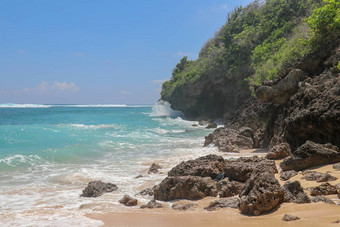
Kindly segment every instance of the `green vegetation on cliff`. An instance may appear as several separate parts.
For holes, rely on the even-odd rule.
[[[167,100],[177,88],[189,84],[193,84],[207,77],[222,77],[243,83],[245,79],[249,81],[250,85],[258,85],[264,80],[274,79],[279,76],[277,74],[283,63],[298,58],[300,58],[318,48],[322,43],[339,37],[340,33],[340,0],[268,0],[262,4],[257,0],[245,7],[236,8],[233,12],[228,15],[226,24],[216,33],[215,37],[211,39],[202,47],[197,60],[189,61],[186,56],[178,63],[172,73],[172,78],[163,84],[161,95],[163,99]]]

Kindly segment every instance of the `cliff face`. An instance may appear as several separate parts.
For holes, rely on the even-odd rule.
[[[183,112],[188,119],[201,120],[214,120],[220,118],[227,119],[231,117],[236,109],[248,99],[250,98],[251,94],[248,83],[242,80],[230,79],[224,77],[213,76],[209,77],[202,77],[195,83],[184,84],[176,87],[172,94],[169,96],[162,95],[161,99],[170,102],[172,108]]]

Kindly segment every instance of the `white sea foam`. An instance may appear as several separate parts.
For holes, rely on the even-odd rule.
[[[159,102],[154,105],[152,109],[152,114],[151,112],[150,116],[155,117],[175,117],[184,116],[182,112],[181,111],[173,110],[168,102],[161,100]]]
[[[5,104],[0,104],[0,108],[48,108],[52,106],[52,105],[35,104],[16,104],[9,103]]]
[[[77,124],[61,124],[57,126],[62,127],[70,127],[86,129],[104,129],[106,128],[119,129],[119,126],[118,126],[114,124],[105,124],[93,125]]]
[[[10,156],[0,159],[0,163],[2,163],[6,164],[10,166],[14,166],[15,164],[13,163],[24,163],[33,164],[31,163],[36,162],[42,159],[37,155],[22,155],[16,154],[18,155],[14,155]]]

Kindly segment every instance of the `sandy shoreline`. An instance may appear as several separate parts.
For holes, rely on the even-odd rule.
[[[260,226],[264,227],[281,226],[336,226],[333,222],[340,219],[340,205],[333,205],[320,202],[316,203],[303,204],[283,203],[276,211],[256,217],[242,215],[238,209],[225,208],[214,211],[203,210],[209,203],[219,198],[207,197],[198,201],[192,201],[184,200],[174,202],[176,203],[195,203],[199,206],[193,210],[183,211],[179,211],[171,209],[170,205],[160,209],[139,209],[122,207],[122,210],[118,210],[114,211],[106,210],[99,213],[93,212],[86,214],[86,217],[101,221],[105,224],[103,226],[193,226]],[[329,182],[333,185],[340,183],[340,171],[332,168],[332,165],[328,165],[312,169],[316,171],[324,173],[329,173],[339,179]],[[297,175],[290,179],[290,181],[300,180],[303,189],[321,184],[314,181],[308,181],[301,179],[302,175],[301,172]],[[240,153],[239,156],[246,156],[255,155],[262,156],[266,153],[261,150],[248,150]],[[292,222],[282,222],[283,215],[287,213],[301,218],[300,220]],[[340,204],[340,200],[334,195],[325,197],[331,198],[336,204]],[[279,180],[279,174],[275,175],[282,185],[286,182]],[[228,158],[229,154],[221,153],[224,158]],[[278,165],[280,161],[275,162]],[[304,191],[309,194],[308,190]]]

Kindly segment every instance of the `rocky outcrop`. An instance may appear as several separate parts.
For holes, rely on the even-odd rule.
[[[196,176],[182,176],[180,177],[167,177],[158,185],[154,189],[154,198],[158,200],[164,201],[168,201],[177,199],[181,199],[196,200],[201,199],[207,196],[217,196],[216,182],[209,177],[204,177],[204,178]]]
[[[275,208],[283,201],[284,197],[284,192],[280,186],[279,182],[275,178],[274,174],[269,172],[261,172],[255,171],[250,178],[246,183],[240,194],[240,210],[243,214],[254,215],[259,215],[263,213],[267,212]]]
[[[225,162],[225,166],[224,171],[225,176],[232,180],[233,180],[245,183],[250,177],[252,173],[255,169],[260,170],[264,172],[277,173],[277,169],[274,161],[259,157],[255,156],[251,157],[242,157],[236,160],[228,160]]]
[[[330,184],[326,182],[318,186],[309,188],[311,196],[326,195],[337,194],[338,190],[337,187]]]
[[[225,184],[222,185],[224,186],[219,186],[221,181],[220,181],[217,188],[221,187],[220,188],[218,193],[220,198],[229,197],[231,197],[239,194],[244,186],[246,184],[236,181],[229,182]]]
[[[239,198],[235,197],[231,197],[233,198],[229,198],[221,199],[211,202],[208,206],[203,209],[206,209],[208,211],[212,211],[217,209],[220,208],[233,208],[237,209],[239,206],[239,202],[240,202]]]
[[[215,155],[207,155],[194,160],[184,161],[182,162],[178,165],[174,167],[168,172],[168,176],[194,176],[209,177],[213,179],[215,179],[219,174],[223,172],[225,164],[223,157]]]
[[[154,173],[158,173],[160,171],[158,170],[162,168],[159,164],[153,163],[150,167],[147,173],[150,174]]]
[[[102,194],[114,191],[118,189],[117,185],[110,183],[105,183],[101,181],[91,181],[93,182],[89,182],[87,186],[82,192],[81,196],[84,197],[97,197],[102,195]]]
[[[299,181],[289,182],[289,181],[285,183],[282,188],[283,188],[284,194],[284,202],[289,202],[301,204],[302,203],[310,203],[311,201],[310,199],[304,191]]]
[[[198,204],[190,203],[182,204],[176,203],[178,204],[173,204],[172,207],[172,209],[184,211],[198,207]]]
[[[227,128],[219,128],[205,138],[205,141],[204,146],[208,146],[208,145],[212,144],[218,147],[219,150],[225,152],[238,152],[241,150],[247,149],[254,148],[255,145],[252,137],[253,133],[252,132],[248,134],[243,134],[239,131]]]
[[[147,196],[153,196],[154,195],[153,190],[154,189],[148,188],[147,188],[143,190],[136,194],[136,195]]]
[[[163,206],[162,204],[153,199],[154,200],[149,201],[147,204],[140,206],[141,209],[150,208],[148,209],[158,208],[162,208]]]
[[[256,89],[255,93],[257,97],[261,100],[265,102],[270,102],[278,104],[286,104],[289,100],[290,97],[298,91],[299,87],[299,82],[304,80],[307,78],[308,74],[299,69],[292,69],[287,76],[280,80],[275,84],[272,86],[262,86],[257,89]]]
[[[123,195],[125,196],[120,200],[119,199],[119,203],[123,204],[127,206],[136,206],[138,201],[136,201],[138,200],[127,195]]]
[[[340,170],[340,163],[335,164],[333,165],[333,169]]]
[[[333,73],[331,70],[327,69],[320,75],[312,78],[309,78],[301,83],[298,93],[292,97],[286,108],[286,116],[284,120],[282,128],[283,128],[282,136],[291,146],[296,147],[300,146],[307,140],[311,140],[318,143],[331,143],[339,147],[340,145],[340,94],[339,90],[340,84],[340,78],[339,73]]]
[[[322,173],[314,171],[305,171],[302,173],[303,175],[302,179],[306,179],[308,181],[325,182],[329,181],[333,181],[337,179],[337,178],[327,173]]]
[[[285,171],[290,170],[294,170],[298,171],[306,169],[310,167],[321,165],[330,164],[340,162],[340,153],[337,148],[329,144],[317,144],[311,141],[307,141],[307,142],[298,148],[293,154],[293,155],[285,159],[280,165],[281,169]]]
[[[206,130],[207,129],[217,128],[217,124],[215,123],[210,123],[206,126]]]
[[[271,148],[270,149],[266,155],[266,157],[267,159],[276,160],[282,159],[287,157],[291,155],[291,151],[290,147],[288,143],[281,143],[277,145],[276,145]]]
[[[336,203],[332,200],[323,196],[315,196],[314,198],[314,195],[311,199],[311,202],[315,203],[320,202],[322,202],[330,204],[334,204]]]
[[[282,221],[293,221],[301,219],[299,217],[288,214],[284,214],[283,219],[282,217]]]
[[[291,171],[284,171],[280,173],[280,178],[282,181],[286,181],[295,176],[299,173],[293,170],[289,170]]]

